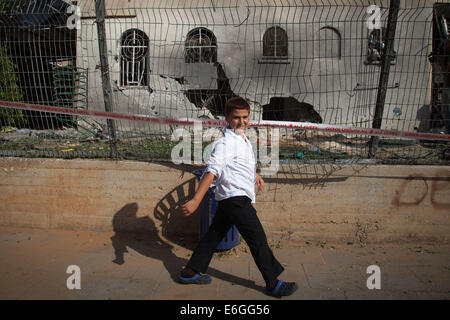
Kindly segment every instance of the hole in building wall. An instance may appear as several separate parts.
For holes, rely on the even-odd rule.
[[[304,102],[300,102],[296,99],[292,97],[272,97],[269,104],[263,105],[263,120],[293,121],[306,122],[318,123],[322,123],[322,119],[319,113],[315,111],[313,105]]]
[[[232,90],[230,85],[230,81],[220,63],[215,63],[217,70],[217,89],[212,90],[202,89],[197,89],[187,90],[185,94],[189,101],[195,105],[199,108],[208,108],[215,117],[224,115],[224,106],[227,100],[233,97],[237,96]]]

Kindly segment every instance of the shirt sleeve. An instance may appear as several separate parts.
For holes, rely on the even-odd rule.
[[[204,173],[209,172],[211,172],[215,177],[215,179],[220,178],[223,172],[227,162],[227,154],[225,148],[225,144],[221,142],[216,142],[212,147],[212,148],[209,160],[207,162],[207,167]]]

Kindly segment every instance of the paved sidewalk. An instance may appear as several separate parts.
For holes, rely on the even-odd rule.
[[[244,242],[229,252],[215,254],[208,273],[213,279],[211,285],[197,286],[177,284],[174,280],[192,252],[191,245],[176,245],[160,238],[136,234],[117,234],[104,232],[52,230],[0,227],[0,253],[2,262],[0,272],[0,299],[126,299],[219,300],[275,299],[264,294],[264,283]],[[275,255],[286,269],[280,278],[298,283],[299,289],[294,295],[284,299],[437,299],[450,299],[450,246],[421,245],[369,245],[362,247],[358,244],[339,245],[310,243],[277,242],[271,244]],[[366,272],[369,265],[379,265],[381,273],[381,289],[368,290],[366,281],[371,275]],[[81,289],[68,290],[66,283],[71,274],[65,272],[70,265],[80,266],[81,274]],[[122,260],[115,253],[126,249]]]

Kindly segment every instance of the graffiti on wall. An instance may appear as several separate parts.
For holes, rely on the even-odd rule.
[[[398,207],[405,206],[419,206],[427,197],[429,195],[430,202],[433,207],[437,209],[450,209],[450,170],[438,170],[433,177],[426,177],[422,174],[415,174],[409,175],[407,179],[401,183],[400,187],[396,190],[396,194],[392,202],[393,205]]]

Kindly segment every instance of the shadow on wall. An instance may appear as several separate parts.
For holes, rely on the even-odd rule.
[[[368,164],[362,164],[347,162],[344,164],[330,164],[326,163],[320,164],[309,164],[295,163],[283,165],[280,166],[278,171],[276,174],[264,177],[264,181],[268,184],[266,190],[270,195],[266,194],[266,201],[277,201],[277,194],[272,194],[269,192],[280,189],[280,185],[293,186],[295,187],[296,192],[301,189],[313,189],[324,188],[330,183],[341,183],[347,181],[350,177],[358,176],[360,172],[367,168]],[[354,172],[337,173],[340,171],[347,168],[351,168]]]
[[[129,203],[119,210],[113,217],[113,230],[115,233],[111,238],[113,247],[115,252],[115,258],[113,262],[120,265],[124,264],[124,253],[128,252],[127,247],[131,248],[136,251],[146,256],[168,261],[166,267],[172,275],[171,270],[177,268],[178,271],[185,262],[184,259],[181,259],[172,254],[173,246],[167,243],[160,238],[159,234],[154,222],[147,216],[137,217],[138,207],[138,203]]]
[[[113,219],[113,227],[115,233],[111,239],[115,254],[115,258],[112,262],[122,266],[125,263],[124,254],[128,252],[128,247],[142,255],[154,259],[161,260],[173,280],[177,281],[179,273],[183,266],[187,263],[186,259],[176,256],[173,252],[173,246],[168,243],[161,238],[155,225],[154,221],[147,216],[141,217],[137,217],[138,207],[137,203],[128,203],[116,213]]]
[[[138,203],[129,203],[119,210],[113,217],[113,231],[116,233],[130,233],[138,235],[154,235],[159,237],[159,234],[168,241],[190,250],[193,250],[198,241],[199,219],[197,212],[187,217],[182,215],[181,211],[181,207],[185,202],[193,197],[195,193],[196,182],[195,178],[192,178],[172,190],[163,197],[157,204],[154,209],[154,220],[147,215],[139,217],[137,215],[138,207]],[[155,224],[156,220],[160,221],[160,225],[158,229]]]
[[[181,206],[187,201],[194,197],[196,188],[196,179],[192,178],[172,190],[161,199],[155,207],[154,212],[154,217],[161,222],[160,228],[162,232],[162,236],[174,243],[185,248],[192,250],[198,241],[198,236],[192,236],[194,233],[198,235],[199,225],[198,211],[187,217],[182,215],[181,210]]]

